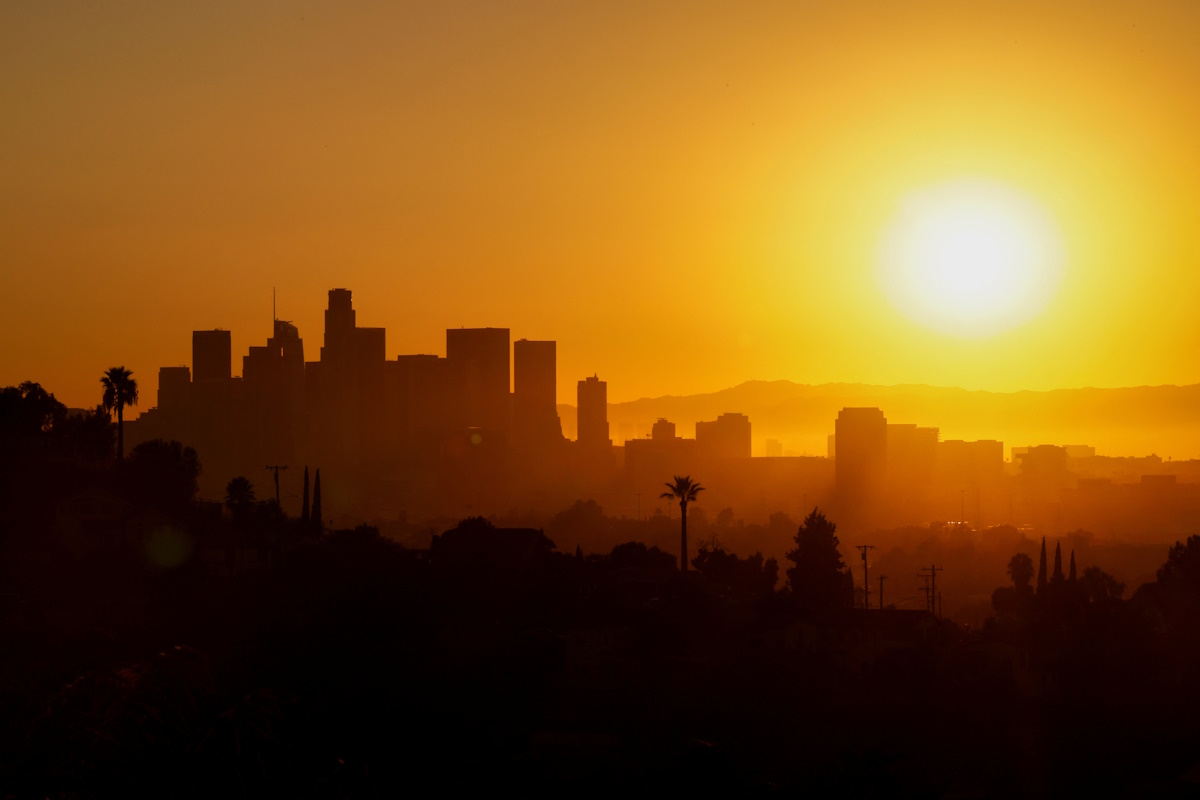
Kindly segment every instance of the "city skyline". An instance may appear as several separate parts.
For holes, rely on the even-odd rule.
[[[492,331],[508,340],[507,355],[501,355],[502,348],[498,340],[491,348],[494,356],[507,361],[491,379],[493,383],[504,384],[503,372],[507,372],[507,388],[496,385],[495,392],[507,391],[515,402],[527,417],[531,412],[527,401],[517,397],[521,382],[518,351],[524,348],[526,364],[538,364],[526,367],[526,397],[533,393],[538,395],[532,404],[544,407],[535,412],[546,418],[567,410],[572,415],[568,420],[560,422],[559,433],[566,431],[566,439],[576,438],[579,393],[575,389],[574,383],[583,383],[585,379],[566,376],[556,381],[558,357],[557,340],[536,340],[509,335],[510,328],[481,328],[461,326],[446,329],[445,344],[431,353],[399,353],[394,356],[384,358],[387,329],[382,327],[363,329],[376,339],[373,358],[390,361],[409,361],[425,359],[444,360],[450,357],[457,331]],[[296,340],[290,356],[297,364],[296,370],[305,362],[300,330],[289,321],[276,318],[274,322],[274,336],[268,337],[267,348],[251,343],[246,349],[247,355],[238,357],[231,343],[236,333],[224,329],[198,330],[192,331],[191,363],[196,372],[194,379],[198,382],[204,382],[214,376],[242,380],[247,366],[266,356],[273,347],[284,346],[280,335]],[[639,398],[635,401],[608,401],[607,381],[600,381],[606,414],[620,408],[643,407],[663,401],[686,401],[735,393],[751,385],[763,382],[750,381],[723,391],[690,397],[670,394],[655,398]],[[626,440],[649,437],[654,420],[661,416],[660,411],[643,412],[644,419],[630,425],[627,412],[621,415],[621,431],[608,438],[619,446]],[[1130,456],[1142,456],[1156,451],[1156,446],[1138,444],[1138,435],[1135,431],[1133,435],[1114,447],[1109,441],[1102,441],[1099,446],[1107,455]],[[343,311],[334,313],[335,326],[340,312],[345,318],[342,326],[355,327],[357,311],[351,301],[352,291],[345,288],[329,289],[330,302],[336,296],[343,305]],[[960,438],[986,438],[996,436],[998,432],[985,420],[963,426],[961,420],[950,435]],[[793,384],[799,389],[821,390],[826,387],[844,386],[849,389],[868,390],[872,389],[903,390],[910,387],[916,390],[955,389],[959,387],[934,387],[904,384],[892,387],[851,384],[832,384],[812,386],[803,384]],[[187,364],[181,363],[177,365],[160,365],[156,376],[158,393],[146,397],[161,396],[163,389],[162,380],[186,379]],[[794,454],[818,455],[822,449],[810,435],[791,442],[788,451]],[[1190,434],[1181,436],[1178,431],[1174,434],[1178,439],[1177,444],[1183,448],[1162,453],[1164,457],[1192,457],[1190,450],[1195,438]],[[126,418],[132,420],[155,407],[152,402],[143,402],[140,407],[126,409]],[[1011,432],[1006,437],[1012,446],[1030,446],[1036,443],[1028,436],[1012,436]],[[569,399],[557,397],[554,386],[571,383],[572,389]],[[1142,389],[1187,389],[1200,387],[1197,383],[1194,387],[1119,387],[1125,391],[1136,391]],[[850,394],[857,399],[845,401],[842,405],[862,405],[861,398],[871,398],[870,394]],[[921,424],[941,427],[940,420],[925,413]],[[771,429],[757,437],[760,442],[780,436],[776,430]],[[998,396],[1018,397],[1032,393],[1023,391],[1014,393],[990,393]],[[745,397],[727,402],[753,405],[755,401]],[[700,424],[700,418],[692,420],[685,411],[685,425]],[[320,361],[325,349],[321,347],[313,361]],[[140,377],[146,389],[151,387],[145,375]],[[326,325],[329,325],[331,309],[325,311]],[[244,365],[241,371],[232,366],[240,362]],[[801,442],[805,443],[802,451],[796,452]],[[762,444],[754,446],[756,451],[762,451]],[[589,376],[586,380],[590,384],[595,378]],[[820,432],[821,438],[832,431]],[[709,416],[716,416],[725,411],[719,411]],[[1023,440],[1023,444],[1017,445],[1015,440]],[[208,344],[202,346],[198,343],[202,340]],[[1147,425],[1151,412],[1147,410]],[[459,338],[464,342],[471,341],[466,338]],[[168,395],[173,389],[167,386]],[[501,401],[496,397],[493,404]],[[1121,421],[1122,427],[1129,422]],[[495,410],[493,417],[501,412]],[[82,408],[91,407],[85,403]]]
[[[967,8],[880,3],[868,14],[818,2],[764,13],[659,5],[621,16],[543,6],[386,9],[366,6],[337,15],[315,4],[245,9],[239,16],[134,3],[65,12],[18,4],[0,10],[0,68],[11,78],[0,150],[9,301],[0,315],[0,337],[15,344],[0,365],[0,384],[37,376],[74,407],[89,403],[92,371],[119,362],[144,376],[177,352],[160,332],[175,324],[234,330],[237,351],[261,340],[272,287],[278,287],[280,316],[315,331],[320,310],[306,299],[334,285],[354,285],[364,298],[361,313],[391,332],[396,352],[437,352],[439,329],[515,325],[529,338],[558,340],[562,375],[617,375],[612,401],[724,389],[748,380],[925,384],[1005,391],[1195,383],[1200,332],[1186,323],[1199,288],[1200,239],[1186,209],[1196,205],[1200,124],[1193,88],[1200,60],[1184,33],[1197,25],[1194,5],[1162,2],[1138,6],[980,4]],[[906,202],[965,180],[996,184],[1040,209],[1063,246],[1062,274],[1035,317],[979,338],[923,327],[881,277],[879,251]],[[683,336],[705,348],[704,368],[647,357],[652,344]],[[575,385],[563,379],[556,397],[570,403]]]
[[[904,384],[892,387],[863,384],[789,385],[796,390],[817,393],[794,419],[787,419],[788,392],[766,391],[756,397],[754,380],[721,391],[690,396],[669,393],[660,397],[618,401],[608,399],[608,380],[604,380],[604,395],[608,414],[615,414],[610,440],[619,446],[628,440],[649,437],[654,420],[666,414],[689,427],[729,411],[765,407],[771,415],[764,427],[761,417],[755,438],[754,453],[765,454],[766,440],[776,440],[789,455],[819,455],[825,451],[824,438],[833,431],[832,419],[838,407],[861,405],[900,405],[921,424],[948,430],[948,437],[960,439],[1002,438],[1012,447],[1052,442],[1096,445],[1104,455],[1138,457],[1156,453],[1165,458],[1194,458],[1200,451],[1200,431],[1185,411],[1190,400],[1135,396],[1146,387],[1122,387],[1114,392],[1134,395],[1133,399],[1094,400],[1083,406],[1077,393],[1069,391],[990,393],[948,391],[939,403],[929,406],[930,392],[956,388]],[[557,374],[557,378],[538,377],[530,372],[529,385],[536,384],[545,417],[568,415],[555,428],[569,439],[576,438],[579,393],[575,385],[588,377]],[[232,365],[249,365],[268,352],[260,345],[248,343],[243,357],[231,344],[237,337],[236,330],[193,330],[192,360],[198,359],[197,337],[210,338],[226,358],[223,377],[241,380],[245,371]],[[551,364],[550,375],[556,375],[560,351],[557,339],[536,340],[512,334],[507,352],[508,392],[515,396],[519,381],[517,351],[523,346],[530,360]],[[455,331],[490,330],[508,335],[509,328],[463,328],[447,328],[443,344],[424,354],[391,353],[404,346],[390,344],[385,327],[373,327],[375,358],[388,361],[446,360]],[[1080,432],[1064,424],[1064,419],[1085,410],[1094,415],[1106,407],[1124,409],[1118,418],[1095,421]],[[174,365],[160,365],[154,373],[138,375],[145,389],[162,388],[157,382],[188,368],[183,357]],[[1025,427],[997,415],[996,402],[1012,401],[1029,424]],[[830,390],[823,403],[834,410],[813,427],[811,404],[823,390]],[[289,320],[275,319],[275,335],[268,338],[268,346],[283,332],[294,339],[303,335]],[[155,406],[154,400],[146,400],[126,410],[126,418],[131,421]],[[1036,414],[1020,402],[1031,396],[1044,396],[1046,407]],[[211,356],[196,362],[199,376],[213,372]],[[665,412],[661,409],[682,404],[708,408],[697,417],[695,409]],[[304,362],[303,342],[298,342],[292,355],[299,370]],[[350,305],[351,290],[342,288],[328,291]],[[354,327],[358,309],[346,305],[346,325]],[[569,397],[560,397],[553,387],[570,385]],[[1148,387],[1152,390],[1200,389],[1200,384],[1188,387]],[[324,348],[310,349],[311,361],[320,361]],[[978,406],[980,397],[993,397],[992,408]],[[947,408],[957,409],[948,421]],[[504,383],[502,374],[492,379]],[[839,406],[829,406],[840,396]],[[89,400],[78,407],[92,407]],[[615,385],[622,383],[618,372]]]
[[[265,346],[251,346],[242,358],[243,376],[233,376],[229,331],[193,331],[191,366],[162,366],[155,401],[144,393],[145,414],[118,427],[131,448],[156,441],[177,441],[194,449],[203,465],[199,495],[216,498],[229,481],[257,471],[257,464],[323,466],[332,513],[345,524],[398,516],[411,524],[443,519],[463,511],[494,515],[508,509],[543,516],[581,496],[640,519],[642,495],[650,498],[663,475],[706,474],[708,491],[703,501],[761,523],[772,507],[803,515],[807,502],[834,511],[848,531],[951,520],[956,505],[960,524],[1035,526],[1056,532],[1142,515],[1142,537],[1160,536],[1193,513],[1200,502],[1200,458],[1173,460],[1143,451],[1125,455],[1053,432],[1042,438],[998,439],[993,432],[969,438],[945,433],[927,399],[916,422],[884,401],[861,395],[839,405],[834,416],[816,422],[827,449],[823,456],[785,451],[772,428],[756,433],[755,414],[765,412],[777,425],[787,406],[744,405],[753,395],[726,393],[700,418],[668,412],[630,428],[627,418],[612,427],[607,381],[594,374],[576,380],[577,412],[565,421],[553,395],[558,376],[558,342],[514,337],[510,328],[447,328],[445,354],[406,354],[386,359],[387,331],[359,315],[350,288],[328,289],[322,343],[306,360],[302,333],[292,323],[278,319]],[[1123,424],[1112,401],[1091,401],[1109,425]],[[300,474],[285,478],[291,500],[281,508],[296,513]],[[1064,410],[1079,418],[1095,411],[1075,401]],[[1194,424],[1187,402],[1174,411]],[[1143,398],[1132,419],[1152,406]],[[985,412],[978,421],[986,428],[993,415]],[[1177,441],[1193,441],[1176,430]]]

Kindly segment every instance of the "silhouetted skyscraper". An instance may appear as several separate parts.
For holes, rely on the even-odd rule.
[[[751,458],[751,423],[746,415],[738,413],[726,413],[721,415],[714,421],[697,421],[696,426],[697,449],[706,457],[730,458]]]
[[[522,339],[513,343],[514,369],[513,416],[515,437],[518,441],[532,444],[562,440],[561,426],[556,409],[556,341],[534,341]]]
[[[270,460],[290,457],[295,445],[304,434],[304,416],[305,412],[304,381],[305,368],[303,342],[296,327],[285,320],[273,320],[273,334],[264,346],[251,346],[243,360],[243,402],[248,424],[244,445],[253,445],[252,455]]]
[[[164,415],[185,417],[190,412],[191,376],[189,368],[185,366],[161,367],[158,374],[157,407]]]
[[[934,427],[920,427],[914,424],[903,424],[889,423],[887,427],[887,453],[889,472],[895,480],[903,482],[928,481],[934,469],[938,453],[939,429]]]
[[[607,418],[607,383],[594,376],[578,382],[577,393],[577,439],[580,445],[589,448],[610,447],[612,443],[609,437],[609,426]]]
[[[229,331],[215,330],[193,331],[192,344],[192,361],[193,381],[198,384],[214,381],[228,381],[231,377],[232,352],[231,347],[231,335]]]
[[[677,438],[675,423],[665,418],[658,418],[652,426],[651,431],[651,439],[656,441],[661,440],[673,440]]]
[[[349,350],[352,345],[356,323],[356,313],[352,304],[352,291],[342,288],[328,290],[328,306],[324,314],[325,320],[324,341],[320,357],[321,362],[327,362],[326,350],[333,352],[329,353],[336,359],[338,353]]]
[[[995,440],[964,441],[960,440],[949,440],[938,443],[938,468],[941,479],[958,483],[961,487],[998,480],[1003,476],[1003,443]]]
[[[454,399],[452,395],[453,385],[447,359],[425,354],[399,355],[385,364],[385,394],[386,400],[385,429],[389,431],[389,443],[411,464],[427,468],[436,458],[442,443],[454,430]]]
[[[509,329],[504,328],[447,329],[447,359],[451,371],[461,390],[460,423],[463,428],[471,427],[506,436],[508,431],[510,387],[510,346]]]
[[[329,290],[325,319],[324,344],[321,349],[320,361],[306,364],[306,383],[315,402],[309,414],[309,427],[320,453],[342,463],[370,461],[378,456],[383,443],[382,418],[384,411],[384,369],[386,342],[385,328],[357,328],[351,290],[340,288]]]
[[[879,495],[883,488],[887,469],[888,426],[883,412],[877,408],[842,408],[835,423],[835,473],[838,492],[854,500],[865,500]]]
[[[231,458],[237,441],[235,405],[236,381],[232,377],[231,335],[229,331],[216,329],[192,332],[192,381],[188,422],[176,426],[172,436],[200,448],[209,474],[216,474],[217,465],[225,463]]]

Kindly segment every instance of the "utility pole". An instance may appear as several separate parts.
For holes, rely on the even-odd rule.
[[[640,504],[641,492],[636,493],[637,501],[637,518],[640,522],[641,519]]]
[[[280,504],[279,471],[288,469],[287,465],[268,465],[266,469],[274,472],[275,499],[278,507]]]
[[[937,615],[940,619],[942,615],[942,593],[938,591],[937,598],[937,608],[938,610]]]
[[[924,593],[926,602],[926,610],[930,612],[930,600],[929,577],[928,575],[922,573],[918,576],[923,580],[924,584],[919,590]]]
[[[883,595],[883,583],[887,576],[885,575],[878,575],[879,587],[879,610],[883,610],[884,606]]]
[[[936,567],[936,565],[932,565],[921,570],[924,575],[927,571],[930,584],[928,595],[930,606],[930,610],[940,617],[938,610],[934,603],[940,597],[937,593],[936,586],[936,574],[945,568]]]
[[[864,609],[869,609],[869,580],[868,571],[867,552],[876,548],[872,545],[858,545],[855,547],[861,551],[864,571]]]

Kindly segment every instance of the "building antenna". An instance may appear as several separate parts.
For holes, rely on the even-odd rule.
[[[274,322],[277,321],[276,302],[276,290],[273,285],[272,295],[273,309],[272,307],[273,320],[273,324],[272,329],[274,326]]]

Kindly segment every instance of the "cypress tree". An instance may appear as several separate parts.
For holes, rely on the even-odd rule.
[[[1071,550],[1068,580],[1071,584],[1077,583],[1076,565],[1074,553],[1073,549]]]
[[[301,518],[302,523],[306,525],[310,522],[309,473],[307,466],[305,465],[303,482]]]
[[[1062,568],[1061,549],[1061,543],[1056,543],[1056,551],[1054,561],[1054,569],[1052,578],[1052,582],[1056,584],[1063,582],[1064,576]]]
[[[1047,585],[1047,558],[1045,540],[1045,536],[1043,538],[1040,555],[1039,566],[1037,578],[1037,592],[1040,594]]]
[[[321,499],[321,492],[320,471],[318,467],[315,472],[311,513],[311,524],[317,533],[321,533],[323,529],[323,523]]]

